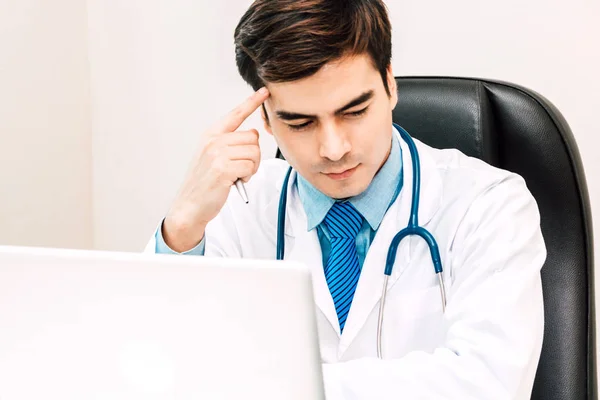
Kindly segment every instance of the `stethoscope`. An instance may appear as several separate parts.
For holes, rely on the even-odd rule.
[[[403,229],[395,235],[389,247],[386,262],[384,273],[384,282],[379,311],[377,333],[377,356],[382,359],[382,343],[381,339],[382,335],[383,317],[388,284],[389,277],[391,275],[396,257],[397,250],[401,240],[411,235],[416,235],[425,240],[429,248],[435,272],[438,278],[443,311],[445,311],[446,305],[446,297],[442,265],[438,245],[432,234],[418,224],[418,213],[420,189],[420,164],[418,152],[415,143],[406,130],[396,124],[392,124],[399,132],[401,137],[409,147],[410,154],[412,162],[413,178],[411,210],[407,227]],[[285,243],[284,238],[287,200],[287,190],[290,176],[293,168],[289,167],[283,183],[279,203],[277,233],[277,260],[283,260]]]

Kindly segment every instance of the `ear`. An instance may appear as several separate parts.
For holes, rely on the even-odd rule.
[[[387,79],[388,87],[390,91],[390,107],[392,111],[395,107],[396,107],[398,99],[397,86],[395,78],[393,72],[391,63],[390,63],[387,68]]]
[[[265,132],[266,130],[269,134],[273,135],[269,119],[267,115],[265,103],[261,106],[261,115],[263,120],[264,126]]]

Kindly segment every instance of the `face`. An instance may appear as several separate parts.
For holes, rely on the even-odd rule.
[[[320,191],[332,198],[341,199],[356,196],[365,190],[390,153],[392,136],[392,111],[397,101],[396,86],[391,67],[387,69],[387,79],[391,97],[386,92],[380,75],[367,54],[345,58],[327,64],[312,76],[298,81],[266,84],[272,96],[264,103],[269,119],[264,121],[266,130],[273,135],[283,155],[294,169]]]

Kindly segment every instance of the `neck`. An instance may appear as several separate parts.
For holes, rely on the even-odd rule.
[[[385,157],[384,157],[377,170],[377,174],[379,172],[388,159],[391,153],[392,145],[394,139],[393,134],[389,143],[388,149]]]

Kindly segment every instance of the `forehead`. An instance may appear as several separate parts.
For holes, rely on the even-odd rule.
[[[367,55],[361,55],[352,57],[347,57],[325,65],[314,75],[297,81],[280,83],[271,83],[267,85],[271,94],[267,102],[272,111],[284,111],[307,114],[323,114],[330,113],[342,106],[359,95],[369,90],[376,92],[383,89],[381,76]]]

